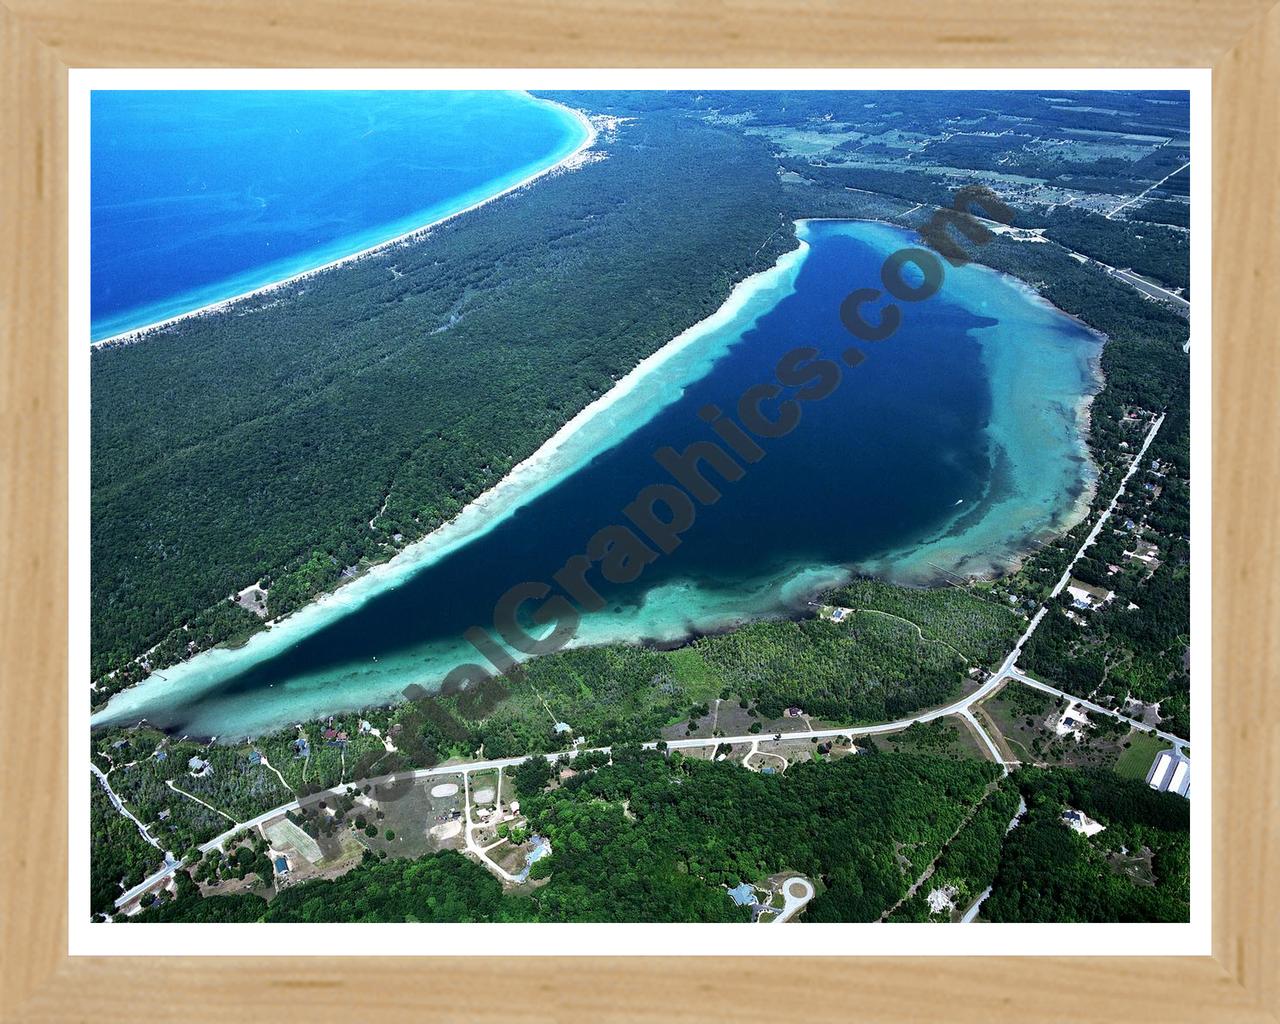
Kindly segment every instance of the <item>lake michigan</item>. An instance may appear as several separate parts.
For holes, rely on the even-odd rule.
[[[587,127],[567,108],[516,91],[110,91],[91,94],[91,337],[95,341],[132,331],[250,291],[361,251],[469,207],[564,159],[588,138]]]

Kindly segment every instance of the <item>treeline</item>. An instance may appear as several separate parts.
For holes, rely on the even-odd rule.
[[[667,651],[620,644],[569,650],[529,661],[508,678],[497,678],[455,694],[423,693],[394,706],[340,714],[232,744],[170,738],[150,727],[110,728],[94,734],[94,759],[127,804],[169,850],[185,851],[272,807],[343,784],[434,765],[453,757],[508,757],[565,750],[578,737],[595,746],[654,741],[672,724],[705,717],[712,700],[737,700],[748,708],[754,732],[794,704],[816,717],[848,723],[894,720],[957,697],[968,663],[933,635],[962,627],[971,612],[987,623],[987,639],[997,646],[1014,615],[958,592],[912,591],[895,600],[893,587],[867,583],[858,592],[923,620],[924,638],[912,623],[869,613],[838,623],[818,619],[760,622]],[[114,877],[114,859],[104,837],[90,846],[95,874]],[[573,728],[570,733],[556,731],[549,709]],[[392,752],[362,722],[394,741]],[[191,758],[208,769],[192,770]]]
[[[1156,225],[1137,225],[1071,207],[1058,206],[1044,216],[1045,235],[1056,242],[1112,266],[1148,275],[1168,286],[1190,289],[1190,244],[1187,235]]]
[[[944,599],[921,638],[914,625],[889,616],[859,615],[840,623],[817,619],[757,622],[668,651],[621,644],[569,650],[527,662],[511,676],[453,696],[432,696],[392,709],[392,717],[404,726],[403,737],[421,736],[423,756],[442,758],[452,751],[483,749],[490,758],[564,750],[573,736],[555,731],[547,708],[593,746],[651,740],[680,720],[703,718],[713,698],[742,700],[757,721],[781,717],[787,707],[799,706],[815,717],[849,723],[892,720],[956,697],[969,663],[933,635],[944,619],[956,625],[966,606]],[[979,612],[988,625],[991,650],[996,650],[1006,625]],[[985,606],[1015,622],[1014,616],[997,607]],[[918,598],[906,598],[913,608],[919,613]],[[881,600],[892,603],[887,590]]]
[[[1190,641],[1190,538],[1189,417],[1185,398],[1176,399],[1161,430],[1101,534],[1072,572],[1081,580],[1113,591],[1116,597],[1104,607],[1087,613],[1080,622],[1066,617],[1069,602],[1065,595],[1053,606],[1024,650],[1022,665],[1072,692],[1119,704],[1128,698],[1159,705],[1163,726],[1178,735],[1190,736],[1190,677],[1185,655]],[[1141,545],[1153,545],[1159,562],[1153,570],[1141,560],[1126,557]]]
[[[891,721],[925,707],[941,704],[957,695],[966,666],[961,658],[944,646],[922,640],[911,625],[873,616],[856,616],[839,624],[818,619],[754,623],[721,636],[704,638],[695,645],[729,690],[754,699],[762,716],[777,718],[790,706],[799,706],[812,716],[851,723]]]
[[[90,864],[90,907],[94,914],[113,912],[115,900],[128,889],[139,883],[163,862],[163,854],[143,839],[134,823],[117,810],[97,779],[90,777],[90,845],[92,852]]]
[[[501,884],[483,868],[454,851],[444,851],[415,860],[399,859],[379,860],[369,855],[360,866],[335,879],[309,882],[282,889],[269,902],[250,894],[202,898],[185,872],[178,875],[178,893],[172,898],[165,898],[134,920],[141,922],[186,923],[340,923],[365,922],[458,923],[527,921],[533,918],[533,905],[527,897],[503,895]]]
[[[952,886],[958,911],[992,885],[981,915],[992,921],[1180,921],[1189,911],[1188,802],[1100,770],[1024,768],[996,787],[997,768],[975,760],[953,761],[922,754],[863,754],[793,765],[785,775],[763,776],[729,762],[709,762],[626,747],[578,763],[579,773],[546,790],[554,774],[542,760],[533,771],[516,770],[531,826],[551,841],[553,853],[533,865],[531,888],[504,896],[500,883],[474,862],[451,850],[414,860],[366,856],[361,865],[335,880],[303,883],[280,890],[268,904],[254,894],[202,898],[186,872],[179,872],[177,896],[164,895],[135,920],[143,922],[744,921],[749,913],[730,902],[724,888],[790,871],[804,874],[820,886],[802,921],[873,921],[901,899],[911,882],[936,860],[933,876],[890,920],[931,920],[924,898],[933,887]],[[1066,809],[1080,810],[1107,828],[1089,839],[1071,831],[1062,819]],[[1007,830],[1022,796],[1028,808],[1017,828]]]
[[[1190,226],[1190,204],[1172,200],[1156,199],[1149,199],[1125,211],[1129,215],[1129,219],[1186,228]]]

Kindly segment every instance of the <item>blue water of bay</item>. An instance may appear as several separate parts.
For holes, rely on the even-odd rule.
[[[487,91],[111,91],[94,91],[91,100],[91,336],[97,340],[137,329],[241,294],[363,250],[468,207],[563,159],[586,139],[586,128],[567,109],[522,93]]]

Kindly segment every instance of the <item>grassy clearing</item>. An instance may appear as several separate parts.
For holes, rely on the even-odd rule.
[[[826,595],[825,600],[838,606],[877,611],[903,619],[918,626],[926,638],[947,644],[975,664],[992,663],[999,660],[1022,628],[1022,619],[1009,609],[958,588],[913,589],[894,586],[873,580],[857,580]]]
[[[1160,751],[1167,748],[1168,744],[1156,736],[1134,729],[1126,739],[1127,747],[1119,756],[1113,770],[1120,776],[1131,779],[1144,780],[1155,758]]]

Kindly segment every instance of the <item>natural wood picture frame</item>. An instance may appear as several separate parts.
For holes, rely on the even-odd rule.
[[[190,1020],[216,1010],[319,1020],[365,1018],[497,1021],[777,1020],[833,1012],[874,1020],[1268,1021],[1280,1019],[1280,896],[1276,888],[1280,795],[1280,658],[1273,629],[1280,592],[1276,481],[1280,478],[1280,356],[1273,345],[1280,299],[1266,275],[1280,265],[1280,137],[1280,9],[1269,0],[1088,2],[1065,5],[927,2],[680,5],[662,0],[635,11],[565,0],[537,6],[391,0],[194,4],[175,1],[6,0],[0,7],[5,163],[2,185],[5,258],[0,265],[0,595],[2,826],[0,830],[0,1006],[5,1020]],[[67,956],[67,343],[67,71],[73,67],[280,66],[751,66],[1084,66],[1213,67],[1214,404],[1213,956],[1203,958],[867,959],[793,958],[746,964],[726,958],[575,959],[167,958],[159,962]]]

